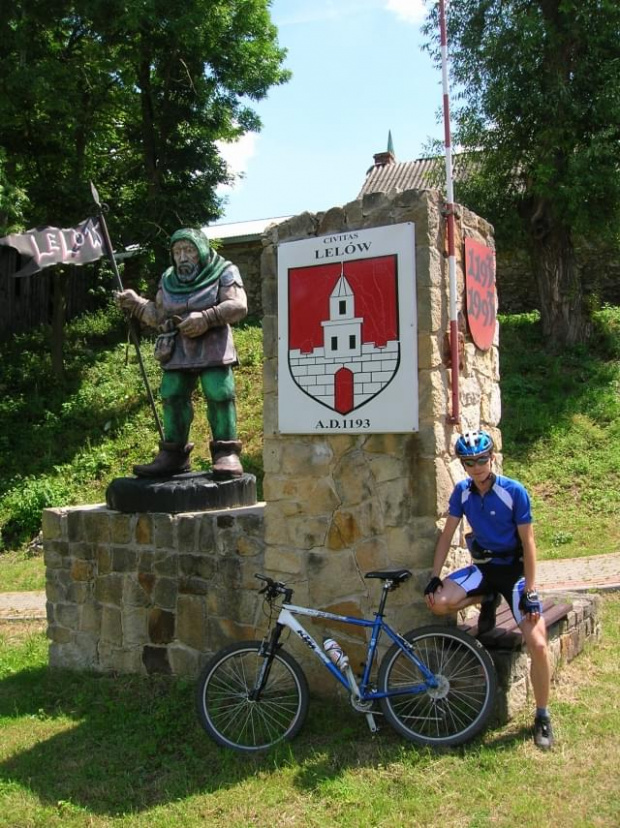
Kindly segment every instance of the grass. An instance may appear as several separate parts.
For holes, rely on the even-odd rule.
[[[0,374],[0,422],[0,464],[4,472],[0,481],[0,549],[18,550],[39,531],[43,507],[105,501],[105,490],[113,478],[131,473],[132,464],[150,459],[156,454],[159,439],[133,348],[127,346],[124,322],[113,307],[99,313],[86,315],[68,325],[65,358],[65,380],[53,379],[45,328],[2,344]],[[241,364],[236,370],[239,434],[244,444],[244,462],[246,470],[257,475],[260,494],[262,475],[262,332],[258,324],[237,326],[235,338]],[[195,418],[190,439],[196,444],[192,457],[195,469],[210,469],[209,434],[204,400],[198,391],[194,396]],[[152,356],[153,339],[144,339],[141,349],[149,384],[156,394],[162,372]]]
[[[602,600],[604,640],[564,668],[552,697],[558,743],[553,753],[540,754],[531,743],[530,709],[499,730],[492,730],[468,746],[435,754],[402,741],[386,727],[372,739],[362,718],[336,699],[323,706],[313,698],[306,727],[293,743],[261,757],[245,757],[216,747],[200,729],[193,711],[193,685],[182,679],[95,676],[46,669],[46,641],[40,625],[24,622],[0,626],[0,826],[9,828],[70,828],[120,826],[147,828],[282,826],[367,828],[412,826],[466,828],[536,827],[607,828],[620,824],[620,750],[617,737],[620,727],[620,684],[616,675],[620,646],[620,595],[610,594]]]
[[[130,473],[133,464],[151,458],[157,450],[158,437],[133,351],[127,347],[122,316],[113,307],[84,316],[67,326],[66,377],[63,381],[52,378],[46,329],[41,329],[1,344],[0,357],[0,442],[0,590],[22,589],[25,582],[43,588],[41,560],[27,551],[27,544],[38,531],[43,507],[102,502],[110,480]],[[595,334],[588,348],[576,348],[559,356],[548,356],[541,345],[539,320],[533,313],[501,318],[502,423],[504,472],[523,481],[532,494],[540,559],[572,557],[618,551],[620,540],[620,308],[607,307],[595,315]],[[257,477],[259,499],[262,492],[262,329],[254,323],[234,329],[241,364],[236,370],[239,431],[244,445],[243,466]],[[191,438],[196,445],[192,457],[195,469],[209,469],[209,435],[204,402],[197,392]],[[151,388],[158,389],[161,368],[152,358],[152,340],[145,339],[141,348]]]
[[[575,348],[559,356],[548,356],[542,348],[537,316],[525,314],[501,319],[502,427],[505,473],[523,481],[532,495],[537,541],[541,559],[575,557],[619,551],[620,545],[620,308],[606,308],[596,315],[594,336],[588,347]]]

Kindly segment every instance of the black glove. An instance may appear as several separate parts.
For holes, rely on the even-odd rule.
[[[433,576],[428,583],[424,591],[424,595],[434,594],[437,589],[443,586],[443,581],[439,577]]]
[[[542,614],[542,605],[539,599],[538,592],[535,590],[530,590],[528,591],[524,591],[519,602],[519,608],[524,614],[537,613]]]

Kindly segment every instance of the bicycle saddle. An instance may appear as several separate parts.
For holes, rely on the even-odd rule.
[[[364,577],[369,579],[374,578],[374,579],[389,580],[393,581],[399,584],[404,582],[410,578],[413,574],[407,569],[375,571],[366,573]]]

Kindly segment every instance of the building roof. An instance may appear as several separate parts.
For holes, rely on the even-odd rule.
[[[412,189],[425,189],[445,190],[445,162],[442,156],[427,157],[405,162],[396,162],[391,130],[388,134],[387,150],[374,155],[374,163],[367,172],[365,180],[357,196],[358,200],[367,194],[380,192],[385,193],[395,189],[402,191]],[[292,217],[288,215],[284,216],[253,220],[242,222],[214,224],[201,228],[208,238],[237,243],[258,241],[269,226],[283,222]],[[471,155],[457,154],[453,156],[453,174],[455,182],[462,181],[475,163]]]
[[[368,171],[364,182],[357,197],[360,198],[367,194],[379,192],[385,193],[395,189],[402,191],[412,189],[445,189],[445,163],[443,157],[437,156],[404,162],[375,163]],[[453,174],[455,182],[466,178],[467,168],[471,169],[471,159],[464,155],[455,155],[453,159]]]
[[[289,216],[252,220],[243,222],[215,224],[203,227],[202,230],[209,239],[218,239],[239,242],[245,242],[259,239],[264,232],[269,226],[280,223],[291,217]]]

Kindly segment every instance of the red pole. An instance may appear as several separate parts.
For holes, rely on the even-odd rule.
[[[448,246],[450,318],[451,385],[452,399],[452,414],[447,418],[449,422],[456,424],[460,423],[459,396],[459,359],[456,269],[455,246],[453,176],[451,142],[449,94],[448,63],[447,35],[445,9],[445,0],[439,0],[442,73],[446,183],[447,200],[446,205],[446,219]]]

